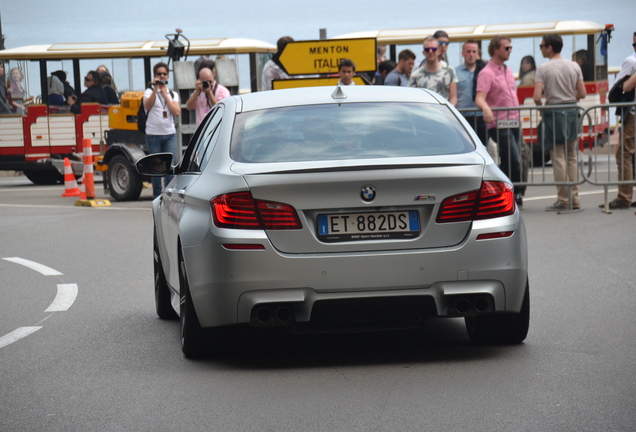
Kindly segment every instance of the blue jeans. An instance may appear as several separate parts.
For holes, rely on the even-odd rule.
[[[173,164],[175,164],[177,160],[177,143],[176,134],[169,135],[146,135],[146,143],[150,154],[157,153],[173,153]],[[162,177],[152,177],[153,194],[153,198],[160,196],[163,188],[162,184]],[[166,186],[175,177],[172,175],[168,175],[163,178]]]

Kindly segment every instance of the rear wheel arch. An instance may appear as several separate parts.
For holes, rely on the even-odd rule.
[[[527,281],[521,309],[519,313],[500,313],[479,315],[465,318],[466,329],[472,342],[479,344],[517,344],[523,342],[526,338],[529,330],[530,312],[530,305],[529,282]]]

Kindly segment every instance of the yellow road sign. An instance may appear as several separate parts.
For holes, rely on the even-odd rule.
[[[309,41],[296,41],[288,43],[280,56],[280,61],[289,75],[308,74],[316,74],[333,73],[338,71],[338,65],[342,59],[352,60],[356,66],[356,72],[376,71],[377,66],[376,61],[377,47],[375,38],[362,38],[358,39],[319,40]]]
[[[274,90],[305,87],[326,86],[337,86],[340,77],[321,77],[319,78],[306,78],[282,80],[273,80],[272,85]],[[356,85],[366,85],[366,83],[360,76],[354,76],[353,80]]]

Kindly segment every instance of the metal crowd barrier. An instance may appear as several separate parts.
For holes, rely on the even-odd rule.
[[[636,117],[633,112],[636,108],[636,103],[613,103],[609,104],[591,106],[584,111],[583,115],[593,118],[597,117],[599,113],[608,112],[610,108],[615,108],[617,113],[621,111],[625,114],[617,118],[618,122],[614,129],[614,135],[609,146],[594,145],[588,155],[588,172],[582,171],[582,175],[587,183],[597,186],[602,186],[604,190],[604,212],[611,213],[609,206],[611,200],[609,196],[609,186],[615,186],[626,195],[632,195],[633,188],[636,184],[634,172],[634,130],[636,122]]]
[[[609,211],[608,187],[614,185],[635,185],[634,174],[631,180],[624,180],[626,175],[619,176],[616,169],[610,160],[616,150],[622,161],[632,156],[631,168],[633,173],[633,152],[625,150],[625,143],[630,139],[621,133],[617,145],[610,145],[611,132],[613,128],[609,121],[614,119],[613,108],[635,107],[636,103],[626,104],[607,104],[584,107],[575,104],[543,106],[525,105],[513,108],[492,108],[493,113],[501,112],[505,113],[494,130],[486,132],[482,117],[475,116],[475,109],[463,109],[459,110],[475,131],[503,172],[508,175],[518,191],[523,191],[526,187],[535,186],[567,187],[570,206],[572,207],[572,189],[586,182],[593,185],[605,187],[605,211]],[[575,157],[577,166],[576,175],[557,181],[554,177],[553,167],[545,165],[550,160],[549,149],[564,142],[557,137],[567,138],[575,138],[576,145],[563,146],[564,158]],[[511,147],[510,135],[514,135],[516,148]],[[513,119],[513,112],[519,112],[518,121]],[[633,123],[636,116],[630,115],[629,121]],[[504,145],[504,149],[496,149],[499,143]],[[624,163],[625,171],[630,168],[628,163]],[[520,169],[515,167],[518,159],[520,163]]]

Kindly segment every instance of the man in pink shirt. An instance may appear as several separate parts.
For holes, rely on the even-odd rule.
[[[519,145],[519,110],[493,112],[490,108],[505,107],[519,107],[514,76],[510,68],[504,64],[509,58],[512,50],[511,39],[505,36],[496,36],[491,40],[488,50],[492,60],[478,74],[475,103],[483,112],[483,117],[488,129],[488,136],[498,144],[501,170],[508,176],[513,183],[521,182],[521,170]],[[526,187],[514,186],[516,201],[519,207],[523,209],[522,194]]]
[[[198,76],[199,78],[196,82],[195,90],[191,95],[186,104],[186,108],[190,111],[196,109],[196,126],[198,127],[212,107],[219,101],[231,95],[229,90],[216,82],[216,70],[213,65],[212,68],[206,67],[200,68]],[[214,63],[209,61],[208,63]]]

